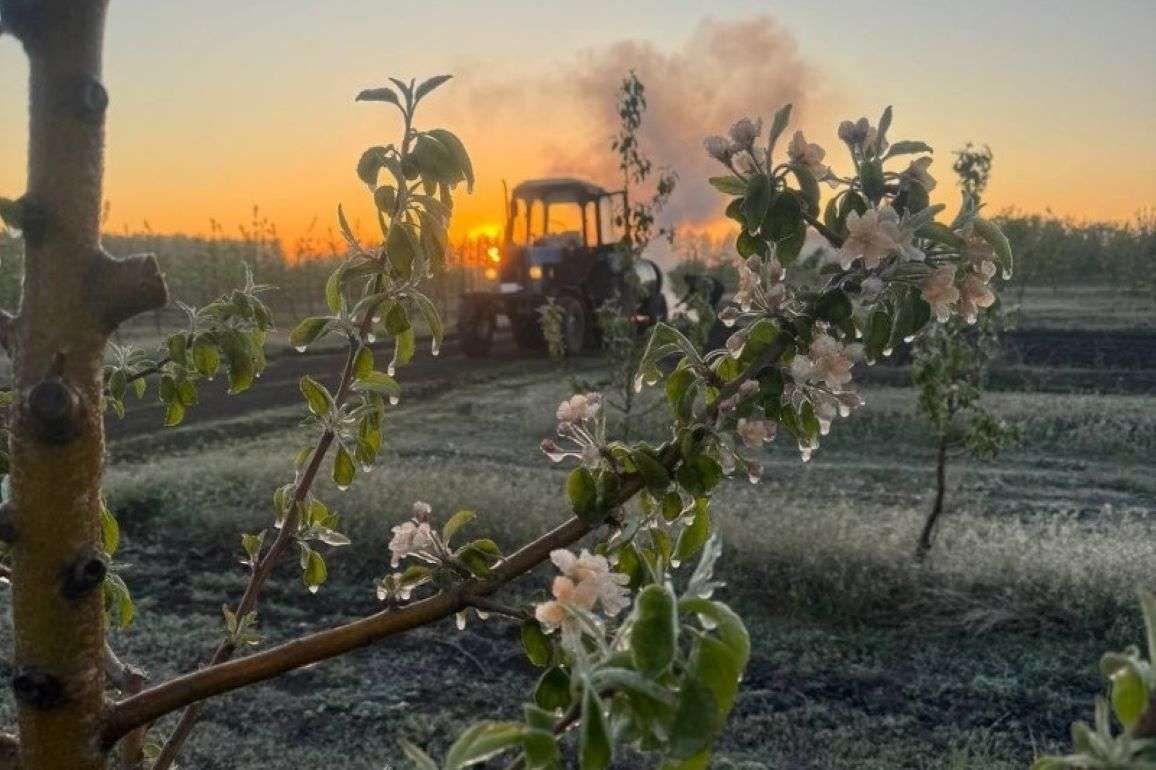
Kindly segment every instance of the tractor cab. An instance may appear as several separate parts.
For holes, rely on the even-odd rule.
[[[499,317],[507,317],[518,347],[531,349],[543,347],[539,308],[553,300],[565,311],[565,343],[571,353],[591,348],[598,338],[594,312],[607,300],[617,300],[640,325],[647,326],[667,316],[660,270],[651,260],[635,259],[632,278],[626,274],[627,261],[620,247],[626,234],[621,213],[627,203],[624,191],[608,191],[592,183],[572,178],[527,180],[514,188],[510,198],[503,245],[491,258],[496,259],[497,291],[470,292],[463,296],[459,327],[464,349],[471,357],[488,354]]]

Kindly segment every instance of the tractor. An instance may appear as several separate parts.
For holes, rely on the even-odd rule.
[[[652,260],[637,258],[632,263],[622,245],[629,236],[629,226],[615,210],[615,198],[621,198],[620,211],[626,210],[626,191],[609,192],[587,181],[571,178],[529,179],[515,187],[510,197],[504,238],[501,247],[490,251],[491,266],[488,272],[497,284],[494,290],[469,292],[463,295],[458,329],[464,353],[473,358],[490,354],[499,318],[506,316],[518,349],[533,350],[544,347],[539,308],[553,300],[564,312],[563,338],[567,353],[578,353],[596,347],[600,337],[594,313],[605,301],[614,300],[642,330],[667,317],[667,307],[663,292],[663,274]]]

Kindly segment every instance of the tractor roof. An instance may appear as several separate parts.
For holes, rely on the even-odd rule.
[[[528,200],[539,200],[549,203],[585,203],[606,195],[606,191],[597,185],[586,181],[574,178],[546,178],[525,181],[516,186],[513,191],[513,197]]]

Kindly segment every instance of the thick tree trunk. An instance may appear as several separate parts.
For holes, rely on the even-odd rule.
[[[941,438],[938,445],[936,474],[937,486],[933,506],[926,520],[919,539],[915,556],[918,561],[922,561],[931,549],[935,527],[943,511],[946,485],[947,442],[945,438]]]
[[[11,473],[13,541],[14,693],[18,709],[21,765],[24,770],[104,770],[107,761],[99,740],[104,702],[103,656],[105,637],[102,586],[106,566],[100,543],[100,491],[103,454],[102,391],[103,355],[109,335],[125,318],[164,303],[165,289],[153,258],[113,260],[100,250],[104,119],[108,96],[100,81],[105,0],[2,0],[4,27],[21,39],[30,59],[30,115],[28,185],[23,204],[26,268],[20,312],[11,329],[15,394],[11,439]]]

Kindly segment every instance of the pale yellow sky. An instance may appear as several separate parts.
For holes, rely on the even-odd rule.
[[[296,0],[206,0],[196,3],[113,0],[106,74],[111,95],[107,188],[111,230],[148,221],[156,231],[205,232],[212,217],[234,232],[256,203],[290,241],[316,219],[319,236],[332,225],[337,202],[370,223],[370,203],[353,170],[362,148],[391,139],[395,117],[379,106],[352,103],[358,89],[382,83],[387,75],[419,76],[452,71],[458,78],[438,92],[422,124],[454,129],[473,151],[479,180],[477,195],[460,203],[455,233],[501,219],[501,182],[571,170],[614,184],[606,143],[612,133],[614,85],[628,67],[636,67],[651,91],[645,139],[658,161],[679,170],[682,181],[670,212],[681,221],[700,225],[716,218],[720,208],[702,179],[710,170],[699,149],[702,135],[720,132],[743,113],[768,115],[785,99],[797,102],[800,125],[845,168],[834,130],[838,120],[895,107],[893,138],[924,139],[936,147],[937,197],[954,204],[949,152],[969,140],[991,144],[996,160],[989,204],[1089,219],[1127,219],[1156,202],[1156,99],[1156,50],[1148,39],[1156,24],[1156,4],[1146,1],[899,2],[854,9],[842,2],[610,2],[603,0],[546,4],[517,0],[471,3],[436,0],[398,11],[376,0],[322,4]],[[24,179],[26,64],[15,43],[0,38],[0,195],[18,195]]]

